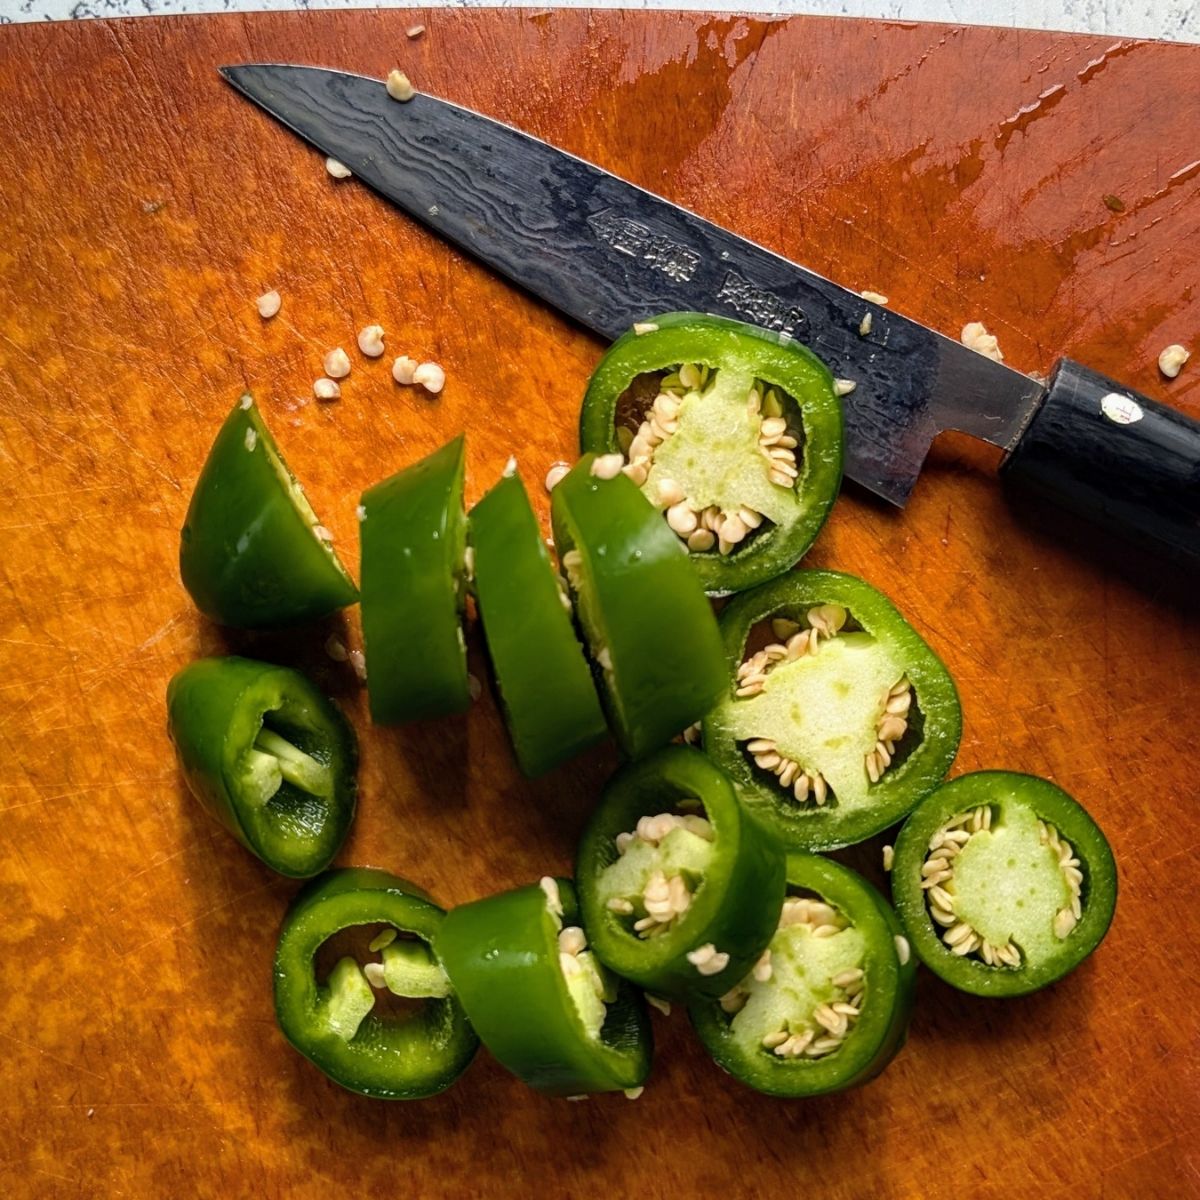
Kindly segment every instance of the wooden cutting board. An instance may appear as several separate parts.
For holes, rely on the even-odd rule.
[[[358,613],[291,640],[228,637],[197,617],[176,577],[177,530],[211,436],[240,390],[252,387],[287,456],[353,565],[359,491],[466,428],[473,501],[515,452],[542,509],[545,468],[572,455],[578,398],[601,345],[431,237],[354,183],[330,180],[319,157],[221,85],[217,63],[280,58],[381,74],[402,62],[418,86],[524,127],[851,286],[886,292],[895,308],[949,332],[980,318],[1017,368],[1043,372],[1062,351],[1200,416],[1200,360],[1169,385],[1155,371],[1158,350],[1176,340],[1200,351],[1200,49],[1040,33],[815,19],[772,21],[667,13],[408,11],[206,17],[0,28],[0,494],[5,504],[0,602],[0,860],[4,1143],[0,1171],[12,1196],[495,1196],[1148,1197],[1200,1195],[1198,1068],[1195,705],[1200,639],[1194,614],[1164,597],[1165,570],[1129,582],[1013,516],[993,475],[997,456],[958,438],[940,443],[906,512],[886,510],[850,488],[808,561],[861,574],[890,594],[948,663],[961,688],[966,728],[956,771],[1000,766],[1048,775],[1079,797],[1109,833],[1121,870],[1121,898],[1109,940],[1075,976],[1031,999],[986,1003],[923,977],[909,1045],[883,1078],[858,1092],[803,1104],[762,1099],[721,1075],[694,1043],[682,1012],[654,1020],[660,1050],[646,1095],[569,1104],[531,1094],[483,1054],[451,1092],[421,1104],[374,1103],[340,1091],[286,1047],[272,1020],[270,964],[278,922],[294,889],[240,850],[185,795],[164,732],[163,687],[182,663],[230,647],[302,663],[349,708],[363,737],[361,816],[340,861],[381,865],[421,881],[448,906],[568,867],[581,825],[614,757],[604,750],[532,785],[517,775],[488,695],[462,720],[395,730],[371,730],[356,677],[321,649],[330,630],[358,645]],[[443,362],[450,382],[436,401],[392,384],[387,359],[369,364],[353,349],[356,330],[377,320],[392,351]],[[309,400],[323,351],[341,343],[355,360],[339,404]],[[285,298],[276,320],[261,322],[253,299],[272,286]],[[855,859],[882,882],[878,837]]]

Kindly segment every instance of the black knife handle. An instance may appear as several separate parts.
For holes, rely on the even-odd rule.
[[[1008,483],[1101,525],[1106,532],[1146,545],[1194,569],[1200,568],[1200,424],[1066,358],[1057,363],[1046,398],[1002,466]]]

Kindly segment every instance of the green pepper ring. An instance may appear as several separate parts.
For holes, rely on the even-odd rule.
[[[468,1066],[479,1044],[455,995],[422,1001],[422,1011],[403,1021],[392,1021],[369,1012],[350,1042],[320,1024],[321,989],[314,974],[314,958],[321,945],[334,934],[351,926],[384,922],[433,944],[445,913],[417,888],[384,871],[372,868],[336,869],[312,881],[295,898],[284,920],[276,951],[273,974],[276,1015],[281,1030],[293,1047],[343,1087],[366,1096],[385,1099],[420,1099],[447,1089]]]
[[[609,781],[583,835],[577,853],[576,870],[584,927],[597,957],[612,970],[660,996],[679,997],[695,994],[719,996],[746,975],[774,934],[784,893],[784,857],[774,843],[744,812],[727,777],[697,750],[670,745],[648,759],[622,767]],[[675,928],[653,939],[639,939],[600,899],[597,881],[603,869],[617,858],[615,835],[633,829],[641,816],[659,813],[686,798],[699,798],[714,832],[714,858],[690,906]],[[730,957],[725,969],[711,976],[701,975],[685,955],[708,942]]]
[[[639,1088],[650,1073],[653,1047],[651,1026],[640,994],[626,981],[618,978],[616,998],[609,1006],[599,1038],[589,1039],[559,962],[559,928],[578,924],[578,902],[570,880],[556,879],[562,910],[561,926],[551,914],[543,887],[534,885],[500,893],[452,910],[442,925],[435,949],[480,1038],[493,1056],[528,1085],[557,1096]]]
[[[857,577],[833,571],[800,569],[737,597],[724,610],[719,619],[732,682],[735,678],[751,628],[773,615],[803,614],[808,608],[829,603],[841,604],[868,633],[887,636],[903,653],[907,675],[923,719],[920,743],[900,766],[887,772],[871,790],[877,800],[847,820],[838,821],[838,807],[790,811],[779,790],[759,781],[747,757],[719,723],[719,706],[703,722],[704,751],[731,777],[745,806],[788,850],[825,851],[857,843],[898,822],[943,779],[956,754],[961,733],[961,709],[953,680],[934,652],[884,595]]]
[[[689,1004],[689,1015],[698,1035],[719,1066],[755,1090],[778,1097],[807,1097],[843,1090],[870,1081],[886,1067],[904,1045],[915,992],[916,959],[909,954],[901,962],[900,942],[905,933],[895,913],[876,889],[845,866],[814,854],[790,854],[787,859],[787,885],[812,891],[847,914],[864,934],[866,990],[863,1011],[840,1050],[820,1059],[779,1060],[766,1053],[750,1061],[731,1035],[731,1020],[716,1000],[696,1000]],[[880,995],[892,997],[892,1004],[886,1009],[871,1000]]]
[[[818,535],[837,497],[842,477],[843,449],[843,411],[828,368],[806,347],[789,336],[721,317],[690,312],[673,312],[648,318],[644,324],[656,327],[642,334],[630,330],[616,340],[602,358],[585,391],[580,421],[580,451],[602,454],[620,452],[615,426],[618,400],[636,376],[689,362],[720,368],[722,360],[739,359],[752,353],[753,374],[790,394],[800,410],[805,437],[802,473],[797,482],[798,494],[808,502],[805,510],[789,529],[774,527],[731,556],[704,554],[690,556],[707,592],[714,597],[741,591],[779,575],[801,559]]]
[[[1114,915],[1118,887],[1116,865],[1107,840],[1090,815],[1078,802],[1050,781],[1021,773],[992,770],[962,775],[936,789],[919,804],[905,823],[895,844],[891,883],[896,908],[919,958],[939,977],[958,990],[979,996],[1008,997],[1026,995],[1062,978],[1094,951],[1106,934]],[[997,789],[1008,787],[1036,796],[1036,816],[1055,825],[1080,858],[1084,871],[1082,918],[1064,942],[1061,960],[1033,973],[992,967],[974,958],[955,955],[942,941],[927,911],[920,870],[933,832],[960,811],[994,803]]]

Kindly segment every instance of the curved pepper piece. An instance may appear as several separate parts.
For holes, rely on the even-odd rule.
[[[896,906],[919,958],[953,988],[976,995],[1000,997],[1026,995],[1062,978],[1089,956],[1104,938],[1114,914],[1117,891],[1116,867],[1107,839],[1086,811],[1064,791],[1045,779],[1013,772],[983,771],[958,777],[935,790],[913,811],[897,839],[891,879]]]
[[[233,656],[197,660],[178,672],[169,684],[167,698],[169,731],[191,792],[239,841],[271,868],[290,877],[308,877],[326,868],[346,837],[355,812],[357,752],[355,734],[338,709],[298,671]]]
[[[961,712],[954,682],[937,656],[884,595],[859,578],[827,570],[800,570],[734,598],[719,618],[730,672],[725,699],[704,718],[704,749],[731,777],[747,810],[789,850],[826,850],[857,843],[899,821],[941,781],[954,759],[961,732]],[[778,632],[755,628],[770,619]]]
[[[743,810],[727,777],[697,750],[671,745],[647,760],[621,768],[608,783],[579,844],[576,872],[585,927],[599,958],[612,970],[660,996],[721,995],[744,975],[768,944],[775,928],[784,890],[784,855]],[[671,919],[670,899],[684,910]]]
[[[624,449],[617,437],[618,425],[633,434],[642,418],[635,399],[647,381],[655,383],[643,396],[651,402],[656,391],[666,395],[670,416],[660,413],[669,435],[655,440],[644,486],[645,495],[658,503],[660,482],[670,477],[691,506],[734,512],[743,504],[764,519],[725,555],[717,547],[692,551],[690,557],[709,595],[722,595],[743,590],[777,576],[795,564],[814,542],[839,492],[843,457],[843,415],[830,372],[814,354],[790,337],[736,321],[700,313],[680,312],[650,317],[614,342],[597,367],[584,396],[579,439],[583,452],[614,453]],[[791,485],[769,481],[769,442],[781,452],[790,445],[798,475]],[[765,443],[764,419],[774,419],[780,426]],[[702,371],[703,378],[681,379],[679,367]]]
[[[464,439],[461,435],[442,448],[362,494],[361,545],[362,613],[371,717],[380,724],[462,713],[471,705],[463,628],[466,520],[463,508]]]
[[[368,868],[332,870],[303,889],[287,912],[278,942],[274,966],[275,1009],[279,1026],[292,1046],[343,1087],[361,1094],[382,1099],[419,1099],[446,1090],[468,1066],[479,1044],[430,949],[445,914],[417,888],[384,871]],[[420,1002],[416,1011],[396,1019],[375,1012],[375,994],[358,962],[350,956],[339,960],[324,983],[318,982],[314,960],[324,942],[350,927],[383,924],[395,939],[383,947],[384,963],[379,966],[389,990]]]
[[[483,1044],[507,1068],[532,1087],[557,1095],[576,1095],[641,1087],[650,1071],[653,1035],[641,996],[624,981],[605,980],[588,957],[580,928],[574,890],[568,881],[546,879],[542,883],[496,895],[452,910],[445,918],[434,947]]]
[[[877,891],[843,865],[814,855],[794,854],[787,859],[787,883],[794,897],[784,902],[778,929],[760,966],[720,1000],[695,1000],[688,1011],[700,1039],[722,1068],[759,1092],[782,1097],[813,1096],[855,1087],[877,1076],[903,1046],[914,997],[916,966],[895,913]]]
[[[504,478],[477,503],[470,513],[470,534],[474,557],[474,592],[511,740],[522,771],[530,778],[542,774],[599,740],[608,732],[592,676],[573,625],[569,601],[551,561],[522,481],[516,475]]]
[[[246,394],[220,428],[195,488],[181,533],[179,566],[184,585],[201,612],[223,625],[248,629],[276,628],[320,618],[355,602],[359,593],[332,548],[301,487],[288,468],[250,396]]]
[[[724,691],[724,670],[720,639],[713,613],[677,539],[627,477],[599,478],[592,473],[593,457],[586,455],[553,491],[552,520],[556,545],[600,681],[610,725],[624,752],[633,759],[661,746],[708,711]]]

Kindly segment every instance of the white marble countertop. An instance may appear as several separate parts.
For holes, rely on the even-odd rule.
[[[1200,43],[1200,0],[780,0],[760,6],[741,0],[696,0],[692,3],[679,3],[674,0],[575,0],[556,0],[565,7],[686,8],[694,10],[817,14],[1062,30],[1126,37],[1147,37]],[[290,9],[390,7],[375,0],[0,0],[0,23],[109,17]],[[468,0],[451,0],[450,6],[487,6]],[[498,7],[522,7],[499,2]]]

